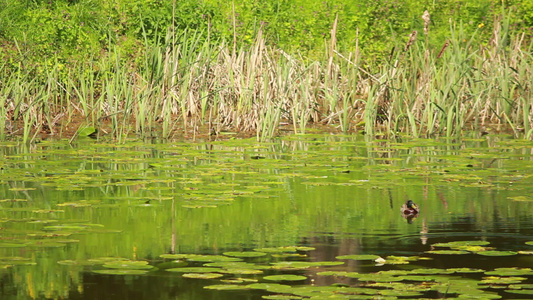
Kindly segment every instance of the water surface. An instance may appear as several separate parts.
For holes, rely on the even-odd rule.
[[[5,299],[260,299],[264,296],[278,299],[292,294],[286,290],[251,289],[223,290],[203,288],[220,284],[237,286],[269,282],[264,276],[286,274],[305,276],[306,280],[279,282],[294,287],[340,285],[371,288],[379,294],[336,292],[336,296],[387,299],[397,297],[395,289],[371,286],[381,281],[359,278],[352,273],[369,274],[390,270],[410,271],[428,269],[475,268],[483,271],[474,274],[455,273],[445,278],[472,279],[478,284],[498,268],[532,268],[533,235],[533,143],[500,136],[460,140],[366,141],[361,137],[326,135],[286,136],[268,143],[258,143],[252,140],[158,143],[134,141],[119,145],[82,139],[71,145],[66,141],[47,141],[29,147],[15,143],[1,143],[0,180],[0,297]],[[186,258],[163,258],[162,254],[192,254],[232,256],[226,252],[261,252],[261,250],[283,249],[260,257],[244,257],[239,260],[270,267],[259,274],[227,274],[215,279],[185,278],[182,272],[169,272],[168,268],[204,266],[207,262]],[[519,288],[525,294],[512,294],[512,283],[485,283],[481,290],[487,298],[527,299],[528,288]],[[426,253],[432,250],[447,250],[434,244],[457,241],[487,241],[483,249],[467,248],[467,254],[449,255]],[[118,259],[147,265],[136,275],[100,274],[110,270],[136,268],[130,266],[112,267]],[[276,263],[292,261],[313,262],[342,262],[338,265],[304,267],[297,269],[271,268]],[[402,217],[400,207],[409,198],[421,207],[419,215],[409,220]],[[338,259],[339,255],[372,254],[387,259],[383,265],[372,260]],[[434,287],[410,298],[438,298],[448,295]],[[393,264],[389,256],[420,257],[405,264]],[[517,284],[533,284],[533,274],[523,271],[522,277]],[[507,256],[485,256],[481,251],[510,251]],[[352,272],[351,276],[320,274],[325,271]],[[315,299],[329,295],[313,293]],[[426,274],[429,283],[438,280]],[[247,279],[238,284],[236,278]],[[277,248],[290,246],[306,248]],[[310,298],[302,292],[299,297]]]

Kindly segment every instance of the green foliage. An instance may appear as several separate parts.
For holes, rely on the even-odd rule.
[[[448,38],[449,22],[465,24],[466,35],[470,34],[480,27],[488,28],[481,35],[490,36],[493,19],[505,9],[511,8],[514,27],[533,27],[533,5],[528,1],[508,1],[501,3],[488,0],[476,1],[433,1],[429,2],[380,0],[376,1],[357,0],[353,1],[341,0],[315,1],[264,0],[226,1],[211,0],[199,1],[122,0],[112,1],[90,0],[23,1],[5,0],[0,3],[0,39],[11,44],[18,43],[24,55],[42,63],[43,55],[48,62],[52,56],[58,56],[60,61],[67,62],[71,59],[87,59],[99,55],[108,49],[110,44],[121,46],[127,55],[140,55],[135,50],[139,44],[161,42],[170,28],[178,32],[188,29],[197,29],[208,32],[211,37],[233,40],[234,35],[239,44],[250,44],[254,39],[259,28],[264,28],[268,43],[279,46],[287,52],[301,52],[315,57],[324,52],[324,41],[330,39],[334,20],[338,19],[336,34],[339,50],[352,51],[358,45],[363,54],[370,60],[383,58],[392,48],[396,36],[403,39],[413,30],[424,31],[424,21],[420,18],[426,9],[431,13],[430,29],[432,33],[429,41],[437,47]],[[10,49],[4,45],[1,50],[4,54]]]
[[[384,130],[388,132],[407,132],[413,136],[439,134],[456,135],[468,126],[476,129],[483,124],[475,116],[482,110],[487,121],[510,125],[515,135],[523,131],[526,137],[533,136],[529,81],[531,36],[527,30],[533,26],[532,4],[524,0],[496,2],[488,0],[459,1],[328,0],[324,1],[254,0],[235,1],[87,0],[24,1],[2,0],[0,6],[0,107],[0,138],[23,129],[25,141],[31,140],[39,130],[52,132],[54,126],[73,117],[86,117],[87,125],[97,128],[100,121],[111,121],[114,137],[124,136],[134,128],[138,132],[149,132],[162,123],[163,136],[169,137],[179,122],[185,127],[207,124],[210,134],[215,134],[226,126],[242,131],[255,130],[259,140],[274,136],[279,124],[291,124],[295,132],[304,133],[308,124],[320,122],[337,123],[343,132],[364,128],[369,136]],[[427,9],[429,16],[421,18]]]

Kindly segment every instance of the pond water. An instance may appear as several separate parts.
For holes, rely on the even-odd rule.
[[[315,134],[283,137],[266,144],[246,139],[222,141],[157,143],[133,141],[118,145],[91,140],[65,141],[47,141],[31,146],[8,143],[0,143],[0,299],[407,299],[430,298],[493,299],[531,299],[533,290],[533,142],[497,136],[460,140],[365,141],[363,137]],[[399,209],[410,198],[420,207],[420,212],[405,218]]]

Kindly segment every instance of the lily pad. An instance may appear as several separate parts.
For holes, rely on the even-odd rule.
[[[215,285],[205,286],[204,289],[221,290],[245,290],[250,288],[244,285],[225,284],[222,285]]]
[[[266,256],[267,254],[267,253],[255,251],[245,251],[243,252],[224,252],[223,254],[227,256],[236,257],[247,257],[245,258],[252,257],[257,257]]]
[[[482,291],[478,293],[467,293],[461,294],[457,297],[460,299],[481,299],[485,300],[490,299],[500,299],[503,297],[496,293],[490,292]]]
[[[407,297],[414,297],[423,295],[422,293],[415,291],[410,291],[392,290],[384,290],[380,292],[381,295],[388,296]]]
[[[454,248],[468,246],[485,246],[490,244],[490,242],[484,241],[453,241],[455,242],[441,243],[436,243],[431,246],[438,247],[445,247]]]
[[[220,271],[221,273],[234,274],[248,275],[261,274],[263,273],[263,271],[258,269],[245,269],[231,268],[229,269],[224,269]]]
[[[272,253],[291,252],[295,252],[297,251],[297,247],[293,246],[288,246],[284,247],[276,247],[264,248],[260,248],[254,249],[254,251]]]
[[[274,300],[296,300],[303,299],[303,298],[299,296],[287,295],[265,295],[267,296],[262,296],[263,299]]]
[[[463,250],[432,250],[424,252],[426,253],[442,255],[459,255],[470,254],[470,252]]]
[[[262,265],[244,262],[215,262],[211,263],[207,263],[203,266],[210,267],[219,267],[227,269],[251,269],[262,270],[269,269],[272,267],[270,266]]]
[[[508,286],[510,287],[508,288],[513,289],[533,289],[533,284],[513,284]]]
[[[444,269],[432,268],[418,268],[420,269],[415,269],[410,272],[410,274],[429,274],[427,275],[436,274],[449,274],[453,273],[453,271]]]
[[[312,251],[316,249],[316,248],[313,247],[299,246],[295,248],[297,249],[295,250],[304,252],[311,251]]]
[[[223,274],[215,273],[186,273],[181,276],[188,278],[203,279],[212,279],[219,278],[224,276]]]
[[[98,257],[100,258],[95,258],[89,259],[85,262],[88,264],[96,265],[100,264],[104,264],[108,262],[121,261],[128,261],[129,259],[118,257]]]
[[[487,275],[506,276],[512,276],[529,275],[533,275],[533,270],[530,268],[518,268],[514,267],[512,268],[498,268],[492,271],[488,271],[484,273]]]
[[[166,269],[166,271],[172,272],[191,273],[214,273],[222,271],[222,269],[221,268],[203,267],[184,267],[182,268],[174,268]]]
[[[525,280],[527,280],[527,278],[523,277],[514,277],[516,276],[510,277],[509,277],[487,276],[489,277],[484,277],[481,281],[482,283],[493,284],[514,284],[519,283]]]
[[[133,269],[142,270],[151,269],[155,267],[148,265],[148,261],[113,261],[111,262],[107,262],[102,266],[106,268],[117,269]]]
[[[533,295],[533,290],[523,290],[507,289],[509,290],[505,290],[505,292],[516,294],[525,295]]]
[[[112,269],[110,270],[93,270],[93,273],[111,275],[142,275],[147,273],[148,272],[147,270],[127,269]]]
[[[79,225],[53,225],[49,226],[45,226],[43,229],[43,230],[48,231],[79,231],[86,230],[87,228],[87,227]]]
[[[37,265],[37,263],[31,260],[33,259],[29,258],[13,256],[10,256],[8,257],[0,257],[0,264],[11,265],[17,265],[24,266]]]
[[[405,279],[404,278],[396,276],[391,276],[391,275],[375,273],[363,274],[353,274],[357,276],[350,276],[352,275],[350,274],[354,272],[351,272],[346,275],[349,277],[354,277],[358,279],[359,281],[380,282],[389,282],[402,281]]]
[[[376,255],[364,254],[360,254],[362,255],[349,255],[337,256],[336,259],[342,259],[359,260],[375,260],[380,257]]]
[[[240,261],[242,260],[238,258],[219,255],[208,255],[188,254],[164,254],[160,255],[161,258],[172,259],[186,259],[190,261],[203,262],[227,262]]]
[[[17,248],[24,247],[28,246],[26,244],[12,243],[0,243],[0,248]]]
[[[253,283],[258,281],[257,279],[251,278],[244,278],[241,277],[237,278],[223,279],[219,280],[222,282],[229,283]]]
[[[466,268],[451,268],[446,270],[451,271],[457,273],[481,273],[486,271],[482,269]]]
[[[512,251],[501,251],[493,250],[489,250],[487,251],[483,251],[475,253],[481,255],[486,256],[511,256],[516,255],[519,253]]]
[[[273,269],[284,270],[298,270],[305,269],[313,267],[328,266],[333,266],[340,265],[344,264],[344,262],[334,261],[314,262],[292,261],[284,261],[280,262],[272,263],[272,267]]]
[[[286,275],[272,275],[263,277],[263,279],[271,281],[298,281],[305,280],[308,278],[305,276],[288,274]]]

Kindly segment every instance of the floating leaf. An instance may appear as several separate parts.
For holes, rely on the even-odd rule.
[[[442,255],[459,255],[470,254],[470,252],[462,250],[429,250],[431,251],[426,251],[426,253]]]
[[[477,254],[485,256],[508,256],[517,255],[517,252],[511,251],[503,251],[489,250],[487,251],[477,252]]]
[[[477,252],[486,251],[491,249],[493,249],[489,247],[475,246],[459,246],[455,249],[461,250],[465,250],[471,252]]]
[[[129,259],[117,257],[101,257],[97,258],[88,259],[86,264],[104,264],[108,262],[119,261],[128,261]]]
[[[251,251],[247,251],[249,252],[243,251],[245,252],[224,252],[223,254],[227,256],[238,257],[257,257],[266,256],[267,254],[263,252]]]
[[[492,271],[488,271],[484,273],[487,275],[508,276],[533,275],[533,270],[530,268],[519,268],[514,267],[510,268],[498,268]]]
[[[404,256],[389,256],[385,258],[384,261],[378,260],[381,258],[376,259],[376,262],[383,264],[408,264],[410,261],[417,260],[417,258],[413,258]]]
[[[267,296],[262,296],[263,299],[274,300],[296,300],[303,299],[302,297],[290,295],[265,295]]]
[[[446,269],[448,270],[457,273],[479,273],[484,272],[486,271],[482,269],[464,268],[449,268],[451,269]]]
[[[392,282],[405,280],[401,277],[392,276],[385,274],[374,273],[366,274],[352,274],[357,276],[351,276],[351,272],[346,275],[349,277],[354,277],[358,279],[360,281],[383,282]]]
[[[392,290],[384,290],[380,292],[381,295],[388,296],[406,297],[410,297],[421,296],[422,294],[422,293],[415,291],[410,291]]]
[[[37,263],[31,260],[33,259],[29,258],[19,257],[13,256],[15,257],[12,256],[8,257],[0,257],[0,262],[1,264],[12,265],[22,265],[24,266],[37,265]]]
[[[343,262],[334,261],[332,262],[311,262],[291,261],[284,261],[280,262],[272,263],[273,267],[272,266],[273,269],[288,270],[297,270],[311,268],[311,267],[330,266],[341,265],[345,263]]]
[[[190,261],[205,262],[230,262],[241,261],[241,259],[233,257],[229,257],[220,255],[208,255],[188,254],[164,254],[160,255],[161,258],[174,259],[186,259]]]
[[[222,282],[229,283],[243,283],[247,282],[248,283],[252,282],[256,282],[259,280],[252,278],[234,278],[230,279],[223,279],[219,280]]]
[[[505,277],[491,276],[487,276],[489,277],[484,277],[481,281],[482,283],[495,284],[512,284],[519,283],[523,281],[528,279],[524,277]]]
[[[225,276],[223,274],[215,273],[186,273],[181,276],[188,278],[203,279],[213,279]]]
[[[246,286],[240,285],[236,285],[226,284],[224,285],[212,285],[203,287],[206,289],[219,290],[243,290],[250,289]]]
[[[64,260],[56,262],[61,265],[65,265],[70,266],[80,265],[81,264],[77,261],[71,260]]]
[[[296,250],[299,251],[307,252],[308,251],[312,251],[316,249],[317,248],[311,247],[300,246],[296,247]]]
[[[77,231],[86,230],[87,228],[87,227],[79,225],[52,225],[50,226],[46,226],[42,229],[44,230],[55,231],[63,231],[61,230],[68,231]]]
[[[501,299],[502,297],[496,293],[481,291],[477,292],[479,293],[464,293],[458,296],[460,297],[457,298],[462,299],[481,299],[485,300],[490,299]]]
[[[204,266],[209,267],[219,267],[227,269],[248,269],[263,270],[272,268],[270,266],[260,265],[244,262],[214,262],[212,263],[208,263],[204,264]]]
[[[243,269],[232,268],[228,269],[225,269],[220,271],[221,273],[234,274],[249,275],[258,274],[262,274],[263,272],[262,270],[254,269]]]
[[[513,289],[533,289],[533,284],[513,284],[508,286],[510,287],[508,288]]]
[[[452,248],[468,246],[483,246],[491,244],[489,243],[491,242],[483,241],[454,241],[456,242],[441,243],[437,243],[432,245],[432,246],[437,247],[447,247]]]
[[[380,257],[376,255],[360,254],[362,255],[349,255],[337,256],[336,259],[342,259],[359,260],[375,260]]]
[[[449,270],[444,269],[430,268],[419,268],[421,269],[417,269],[411,270],[410,274],[450,274],[454,272]]]
[[[149,271],[145,270],[127,269],[112,269],[110,270],[94,270],[93,273],[111,275],[140,275],[145,274]]]
[[[277,258],[306,258],[307,256],[306,254],[292,253],[286,252],[282,252],[284,253],[271,253],[272,257]]]
[[[533,290],[505,290],[505,292],[516,294],[527,295],[533,295]]]
[[[107,262],[102,266],[106,268],[117,269],[135,269],[140,270],[147,269],[151,269],[154,267],[149,265],[147,261],[122,261],[117,261]]]
[[[263,279],[273,281],[297,281],[306,280],[307,278],[307,277],[299,275],[296,275],[288,274],[286,275],[272,275],[263,277]]]
[[[262,248],[258,248],[254,249],[254,251],[270,253],[274,253],[291,252],[295,252],[297,251],[297,247],[291,246],[287,246],[289,247],[278,247]]]
[[[12,243],[4,243],[0,242],[0,248],[17,248],[24,247],[28,246],[26,244]]]
[[[533,198],[525,196],[516,196],[514,197],[506,197],[509,199],[515,201],[524,202],[528,202],[533,201]]]
[[[222,271],[223,270],[219,268],[205,267],[184,267],[182,268],[174,268],[166,269],[166,271],[173,272],[192,273],[214,273]]]

